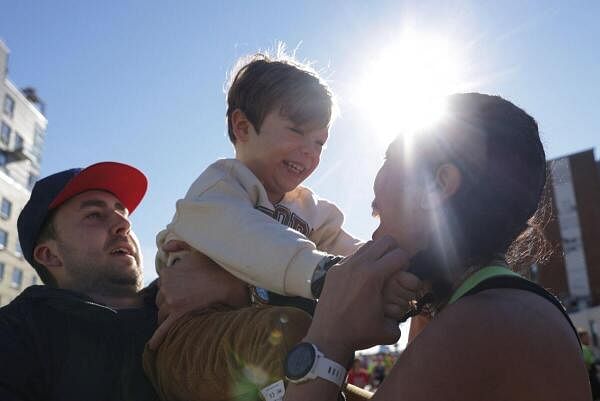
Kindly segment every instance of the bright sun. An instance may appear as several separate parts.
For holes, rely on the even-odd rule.
[[[459,63],[460,58],[449,42],[442,38],[428,37],[411,33],[404,33],[396,44],[386,49],[368,65],[355,99],[360,109],[370,119],[381,140],[388,143],[399,133],[410,133],[433,122],[444,114],[444,97],[461,89],[461,67]]]

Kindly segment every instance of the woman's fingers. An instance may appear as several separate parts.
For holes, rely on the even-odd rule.
[[[399,304],[401,298],[409,298],[410,290],[415,286],[412,277],[399,280],[392,277],[408,267],[408,259],[405,252],[398,248],[394,239],[388,236],[366,244],[359,252],[332,268],[327,275],[323,292],[309,334],[325,342],[331,342],[348,349],[360,349],[376,344],[391,343],[397,340],[400,334],[397,321],[401,314],[397,305],[389,309],[389,316],[385,315],[387,310],[383,289],[388,282],[393,282],[393,289],[390,293],[391,304]],[[408,290],[401,287],[406,280]],[[340,326],[345,329],[340,331]]]
[[[397,243],[393,237],[386,235],[381,238],[373,242],[373,243],[369,250],[369,254],[374,260],[378,260],[395,250],[399,251]]]

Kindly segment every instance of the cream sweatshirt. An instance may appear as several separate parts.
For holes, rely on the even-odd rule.
[[[157,235],[158,252],[156,258],[157,271],[168,264],[169,255],[161,250],[162,245],[171,240],[182,240],[198,251],[206,255],[242,281],[284,295],[311,298],[311,278],[318,263],[328,254],[348,256],[362,244],[342,229],[343,213],[332,203],[318,197],[308,188],[300,186],[285,195],[281,202],[274,206],[269,200],[262,184],[252,172],[240,161],[233,159],[221,159],[209,166],[192,185],[184,198],[177,201],[175,215],[171,223]]]

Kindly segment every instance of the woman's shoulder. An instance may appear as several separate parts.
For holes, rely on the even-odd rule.
[[[484,367],[497,378],[524,394],[528,392],[528,388],[538,386],[545,399],[563,391],[566,383],[574,384],[585,381],[586,377],[581,360],[581,351],[576,334],[564,313],[549,300],[533,292],[512,288],[497,288],[483,291],[463,298],[446,308],[438,317],[431,328],[445,333],[463,348],[468,348],[473,356],[480,355]],[[573,387],[570,391],[576,391],[577,387]]]
[[[517,289],[504,288],[487,290],[463,298],[441,311],[413,341],[407,348],[401,357],[394,375],[397,380],[402,380],[404,389],[409,392],[413,399],[438,399],[443,394],[450,399],[475,400],[479,399],[498,400],[530,400],[534,399],[555,400],[584,400],[588,395],[586,386],[587,375],[583,366],[577,339],[564,315],[550,302],[537,294]],[[422,383],[406,382],[399,378],[406,375],[425,378]]]
[[[578,347],[578,342],[576,334],[566,316],[559,309],[556,304],[534,292],[513,288],[495,288],[485,290],[469,296],[464,297],[446,308],[439,315],[440,322],[452,326],[455,321],[461,321],[464,326],[481,334],[485,333],[493,338],[510,338],[512,344],[533,342],[538,343],[557,340]]]

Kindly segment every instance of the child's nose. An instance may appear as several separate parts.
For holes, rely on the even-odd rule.
[[[305,155],[314,157],[318,156],[321,152],[321,146],[315,142],[311,140],[308,140],[303,143],[302,151]]]

